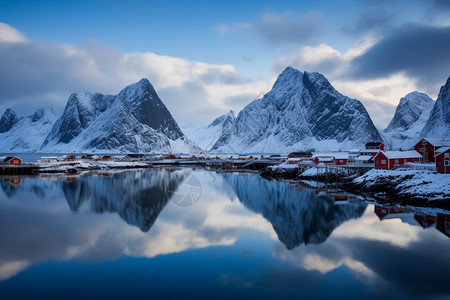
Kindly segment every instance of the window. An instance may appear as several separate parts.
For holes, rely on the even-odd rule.
[[[446,158],[450,158],[450,153],[445,153],[444,156]]]
[[[386,164],[386,160],[381,160],[381,164]]]
[[[398,158],[397,160],[396,158],[395,163],[398,164],[399,162]]]
[[[444,160],[444,166],[450,166],[450,161],[446,160],[445,162]]]
[[[427,145],[427,141],[423,140],[425,141],[422,141],[422,145]]]

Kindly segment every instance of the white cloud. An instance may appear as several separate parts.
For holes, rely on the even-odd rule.
[[[10,42],[14,43],[25,42],[27,39],[17,30],[9,25],[5,23],[0,23],[0,42]]]
[[[127,85],[146,77],[150,80],[163,101],[180,124],[187,123],[193,120],[203,124],[212,120],[218,115],[232,109],[239,111],[242,107],[236,105],[231,107],[224,100],[242,93],[256,95],[262,90],[267,91],[269,87],[268,83],[259,79],[242,78],[234,66],[227,64],[210,64],[147,52],[124,53],[114,47],[104,45],[96,41],[91,41],[80,47],[65,45],[51,45],[40,42],[22,40],[20,32],[8,26],[10,32],[16,32],[16,39],[9,33],[9,42],[0,42],[0,106],[4,111],[7,107],[26,108],[24,113],[31,114],[33,110],[50,103],[55,104],[55,95],[60,95],[59,108],[64,106],[71,92],[88,91],[115,94]]]

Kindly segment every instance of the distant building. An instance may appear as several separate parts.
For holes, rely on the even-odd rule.
[[[288,155],[288,163],[291,164],[296,164],[301,161],[306,160],[311,160],[313,155],[311,152],[293,152]]]
[[[110,155],[105,155],[101,157],[101,160],[104,161],[112,161],[113,159],[114,158]]]
[[[385,150],[385,146],[384,143],[380,142],[369,142],[365,144],[365,149],[360,150],[360,153],[358,153],[362,156],[373,156],[377,155],[380,151],[384,151]]]
[[[57,162],[58,160],[58,158],[57,157],[43,156],[45,157],[41,157],[39,161],[42,163],[46,163]]]
[[[436,167],[436,171],[440,173],[450,173],[450,147],[442,147],[437,150],[437,153],[435,157]]]
[[[66,155],[63,160],[66,161],[76,161],[76,156],[71,154],[67,155]]]
[[[172,154],[168,155],[165,157],[163,158],[168,159],[176,159],[176,156]]]
[[[365,149],[370,150],[368,149],[376,150],[380,150],[384,151],[385,150],[385,146],[383,142],[369,142],[365,144]]]
[[[408,151],[381,151],[376,155],[374,160],[375,164],[375,169],[391,169],[397,166],[403,165],[408,162],[422,162],[422,157],[417,151],[413,150]]]
[[[311,158],[313,154],[310,152],[291,152],[288,156],[288,158]]]
[[[435,153],[439,148],[444,147],[450,147],[450,140],[445,140],[441,138],[430,138],[426,137],[428,138],[424,138],[420,141],[414,146],[414,149],[421,154],[423,158],[423,162],[435,162]]]
[[[140,160],[139,161],[145,160],[145,155],[143,154],[127,154],[127,155],[130,159],[131,160],[136,161]]]
[[[349,153],[347,152],[328,152],[324,153],[315,153],[312,157],[313,161],[317,164],[323,163],[324,164],[346,165],[348,164],[349,157]]]
[[[333,156],[324,156],[320,155],[318,156],[314,156],[313,161],[317,164],[334,164],[335,161]]]
[[[92,160],[94,159],[94,155],[90,154],[83,154],[81,157],[81,159],[86,160]]]
[[[23,160],[15,156],[10,156],[8,157],[3,158],[2,164],[7,165],[21,165]]]

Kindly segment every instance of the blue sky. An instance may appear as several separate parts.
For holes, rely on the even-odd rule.
[[[179,124],[205,124],[230,109],[239,110],[263,93],[268,91],[279,73],[289,64],[299,70],[317,71],[325,75],[340,93],[362,100],[377,126],[386,127],[400,98],[409,92],[416,90],[425,92],[435,99],[441,86],[450,74],[450,62],[447,55],[450,51],[450,6],[448,1],[391,1],[377,0],[355,1],[70,1],[2,1],[0,6],[0,111],[12,106],[19,115],[30,114],[41,106],[52,105],[62,110],[71,92],[82,91],[116,93],[126,85],[147,76]]]

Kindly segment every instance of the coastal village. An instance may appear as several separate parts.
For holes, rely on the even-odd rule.
[[[69,166],[78,163],[81,168],[89,168],[94,166],[102,168],[150,167],[156,165],[208,165],[226,169],[254,169],[261,170],[268,166],[276,166],[289,169],[297,167],[302,167],[307,169],[311,167],[338,166],[346,167],[389,170],[400,168],[435,171],[439,173],[450,173],[450,140],[439,138],[424,138],[415,145],[413,149],[392,151],[387,149],[383,142],[368,142],[363,149],[348,151],[324,152],[292,152],[286,155],[275,154],[271,155],[247,154],[242,155],[210,154],[182,155],[177,154],[157,155],[138,154],[116,155],[101,155],[85,154],[78,156],[72,154],[61,156],[44,156],[34,163],[24,163],[20,156],[0,156],[0,174],[5,175],[15,175],[28,174],[27,169],[31,167],[35,171],[74,171]]]

